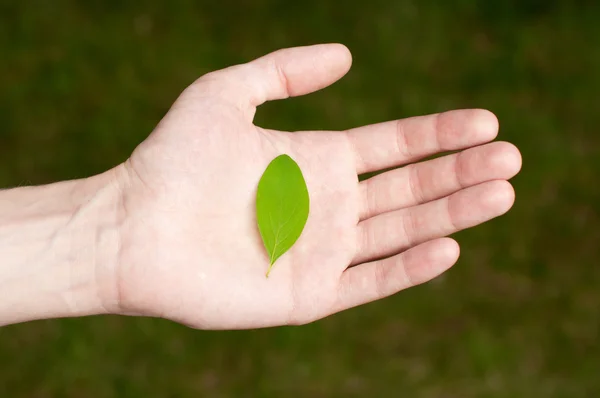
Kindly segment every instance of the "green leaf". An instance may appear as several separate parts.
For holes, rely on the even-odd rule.
[[[306,223],[309,212],[309,199],[308,190],[302,173],[296,162],[287,155],[280,155],[270,163],[259,181],[256,202],[258,227],[264,244],[269,256],[270,264],[266,276],[268,277],[273,265],[278,258],[291,248],[300,236]]]

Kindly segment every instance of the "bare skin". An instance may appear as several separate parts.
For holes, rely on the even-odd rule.
[[[252,123],[257,106],[267,101],[306,94],[321,89],[342,77],[350,69],[351,57],[345,46],[330,44],[281,50],[251,62],[204,75],[185,90],[147,140],[138,147],[128,161],[103,175],[72,183],[85,188],[68,190],[77,209],[90,208],[83,216],[47,229],[60,231],[93,229],[90,238],[72,247],[80,253],[83,247],[94,255],[67,263],[71,280],[49,290],[55,306],[45,311],[32,304],[24,305],[18,317],[6,306],[0,306],[0,325],[47,317],[110,313],[162,317],[200,329],[236,329],[307,323],[355,306],[377,300],[432,279],[451,267],[459,257],[459,245],[447,236],[508,212],[514,201],[514,191],[507,181],[519,171],[522,162],[517,148],[506,142],[491,142],[499,132],[496,116],[485,110],[460,110],[361,127],[347,131],[313,131],[290,133],[263,129]],[[311,199],[311,213],[302,235],[295,245],[278,260],[268,279],[264,276],[270,262],[257,231],[254,210],[257,183],[269,162],[283,152],[295,159],[304,173]],[[6,200],[35,193],[9,190],[0,194],[0,220]],[[358,174],[407,165],[364,181],[358,181]],[[457,150],[461,151],[437,159],[417,162],[431,154]],[[0,230],[0,255],[8,251],[5,236]],[[73,268],[79,270],[78,293],[74,295]],[[40,249],[36,270],[44,263],[44,249]],[[3,276],[16,274],[0,271],[0,292]],[[11,295],[6,302],[22,303]],[[28,263],[22,258],[14,264]]]

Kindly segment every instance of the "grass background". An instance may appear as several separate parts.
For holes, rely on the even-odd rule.
[[[354,67],[346,78],[327,90],[305,97],[267,104],[258,111],[257,124],[282,129],[343,129],[369,123],[463,107],[484,107],[496,112],[501,124],[500,138],[517,144],[524,157],[523,171],[514,181],[518,200],[512,212],[483,226],[457,234],[463,252],[458,264],[442,278],[392,297],[306,326],[253,331],[197,332],[163,320],[108,317],[43,321],[0,328],[0,397],[361,397],[600,397],[600,183],[600,116],[600,2],[592,0],[455,0],[449,1],[371,0],[367,2],[258,0],[218,1],[0,0],[0,186],[5,187],[84,177],[109,168],[126,159],[135,146],[146,137],[182,89],[202,73],[254,58],[281,47],[336,41],[346,44],[354,54]]]

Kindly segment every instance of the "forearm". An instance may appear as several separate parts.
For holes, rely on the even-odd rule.
[[[118,298],[115,273],[119,247],[118,229],[122,219],[120,196],[114,170],[88,179],[63,182],[44,186],[18,188],[0,191],[0,326],[39,319],[90,315],[111,312],[118,304]]]

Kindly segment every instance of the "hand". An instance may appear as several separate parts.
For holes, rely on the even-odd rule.
[[[257,127],[252,122],[257,107],[266,101],[307,94],[333,83],[348,71],[352,58],[344,46],[331,44],[281,50],[254,61],[205,75],[185,90],[149,138],[136,149],[129,160],[120,167],[125,222],[121,232],[121,248],[116,274],[116,301],[120,313],[164,317],[196,328],[217,329],[251,328],[310,322],[348,308],[376,300],[432,279],[452,266],[460,255],[457,243],[446,236],[503,214],[513,205],[514,193],[507,180],[518,172],[521,162],[519,151],[509,143],[486,143],[494,139],[498,130],[497,120],[488,110],[464,110],[389,122],[343,131],[280,132]],[[298,242],[277,261],[268,279],[265,275],[269,262],[255,223],[255,199],[257,183],[270,161],[282,153],[290,154],[304,172],[312,205],[306,226]],[[359,183],[357,175],[401,165],[407,165]],[[418,163],[412,163],[440,151],[463,151]]]

